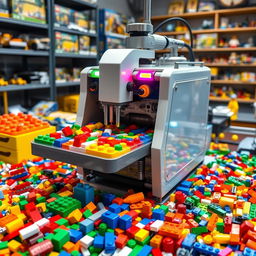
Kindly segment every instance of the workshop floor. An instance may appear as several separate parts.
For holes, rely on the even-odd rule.
[[[251,157],[228,151],[215,145],[213,150],[209,151],[206,158],[207,164],[198,168],[195,174],[179,184],[175,193],[171,194],[168,202],[161,205],[156,204],[150,196],[130,191],[122,198],[116,195],[95,191],[90,186],[82,184],[76,177],[76,167],[67,164],[39,158],[16,165],[9,165],[1,162],[0,213],[0,255],[49,255],[53,256],[103,255],[137,255],[141,256],[150,255],[191,255],[193,249],[193,255],[231,255],[235,252],[241,252],[241,255],[256,255],[256,194],[255,187],[256,157]]]

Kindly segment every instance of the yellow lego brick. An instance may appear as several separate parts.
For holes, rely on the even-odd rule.
[[[80,210],[78,209],[75,210],[69,214],[67,218],[70,224],[73,224],[79,222],[82,217],[82,214]]]
[[[63,245],[63,248],[66,252],[71,253],[72,252],[75,245],[75,244],[70,241],[69,241]]]
[[[213,240],[212,236],[210,235],[206,235],[203,239],[204,243],[207,244],[212,244]]]
[[[2,255],[6,256],[10,255],[10,251],[9,248],[5,248],[5,249],[0,250],[0,255]]]
[[[11,250],[9,251],[16,252],[17,252],[22,244],[15,240],[12,240],[8,242],[8,248]]]
[[[73,193],[72,192],[67,190],[68,191],[65,191],[58,194],[62,197],[67,196],[68,197],[73,195]]]
[[[224,234],[221,233],[213,235],[213,240],[215,243],[224,244],[229,244],[230,240],[230,234]]]
[[[232,209],[233,209],[234,201],[235,201],[234,199],[222,196],[219,201],[219,204],[222,208],[223,207],[227,205]]]
[[[9,209],[12,214],[17,215],[21,214],[21,211],[19,205],[15,205],[15,206],[10,207],[10,209]]]
[[[75,135],[79,135],[85,133],[80,129],[75,131]]]
[[[15,203],[19,203],[20,202],[20,198],[18,197],[14,198],[12,198],[12,201]]]
[[[24,224],[22,220],[22,219],[17,218],[16,220],[12,221],[7,224],[6,225],[6,229],[8,233],[10,233],[16,231],[18,229],[23,227],[24,225]]]
[[[130,151],[130,147],[127,146],[126,143],[120,143],[121,147],[122,145],[122,150],[114,150],[116,149],[108,144],[98,146],[96,143],[88,146],[85,151],[86,151],[86,154],[97,156],[99,157],[111,159],[119,157],[129,152]]]
[[[175,202],[175,194],[173,192],[170,196],[169,200],[171,201],[169,202]]]
[[[138,217],[134,220],[139,222],[143,219],[141,217]]]
[[[47,208],[46,209],[46,204],[47,203],[43,202],[36,205],[36,206],[39,210],[41,212],[45,212]]]
[[[239,208],[238,207],[235,211],[235,216],[242,216],[243,214],[243,209]]]
[[[149,236],[149,231],[148,231],[144,229],[140,229],[135,235],[135,240],[142,242],[144,240]]]
[[[55,251],[51,252],[48,256],[58,256],[60,254],[57,252],[53,252]]]
[[[243,210],[243,214],[249,214],[250,212],[251,203],[249,202],[245,202],[244,205]]]

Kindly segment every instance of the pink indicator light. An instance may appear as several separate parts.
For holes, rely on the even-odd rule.
[[[150,71],[140,71],[137,75],[137,79],[140,80],[145,80],[150,81],[154,80],[154,72]]]

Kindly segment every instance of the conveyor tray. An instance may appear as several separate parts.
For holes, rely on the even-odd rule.
[[[144,144],[128,153],[117,158],[109,159],[99,157],[82,153],[71,151],[56,147],[49,146],[32,142],[32,154],[35,155],[55,160],[72,164],[85,168],[105,173],[114,173],[135,162],[146,156],[150,153],[151,143]]]

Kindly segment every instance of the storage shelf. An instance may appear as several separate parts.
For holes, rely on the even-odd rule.
[[[43,24],[32,22],[25,21],[12,18],[8,18],[0,17],[0,21],[1,27],[3,26],[13,28],[25,28],[23,27],[31,28],[35,28],[45,30],[49,29],[47,24]]]
[[[256,68],[256,64],[227,64],[211,63],[205,63],[204,62],[205,66],[212,67],[219,67],[232,68],[236,67],[240,68],[244,67],[245,68]]]
[[[124,35],[116,33],[106,32],[108,33],[105,33],[106,36],[119,38],[120,39],[125,39],[129,36],[128,35]]]
[[[83,9],[81,10],[92,9],[96,9],[98,5],[92,4],[83,0],[55,0],[55,3],[68,7],[74,9],[79,10]]]
[[[0,55],[15,55],[32,56],[49,56],[49,52],[47,51],[40,51],[28,50],[24,50],[8,48],[0,48]]]
[[[178,15],[179,17],[186,18],[194,19],[197,18],[208,18],[213,16],[216,14],[221,15],[219,16],[227,15],[251,14],[254,14],[256,11],[256,7],[247,7],[245,8],[229,9],[225,9],[210,11],[205,12],[187,13],[182,14]],[[152,21],[159,21],[174,17],[177,17],[177,15],[162,15],[158,16],[154,16],[152,17]]]
[[[240,51],[245,52],[256,51],[256,47],[245,48],[243,47],[239,47],[235,48],[213,48],[197,49],[193,49],[194,52],[234,52],[234,51],[238,52]],[[158,50],[155,52],[160,53],[168,53],[171,51],[169,50]],[[181,49],[178,51],[183,52],[188,52],[188,50],[186,49]]]
[[[69,81],[71,82],[62,82],[60,83],[56,82],[56,87],[66,87],[79,86],[80,84],[80,82],[75,82]]]
[[[77,30],[71,29],[65,27],[61,27],[55,26],[54,29],[56,31],[67,33],[79,35],[89,36],[91,37],[95,37],[97,36],[96,33],[85,32]]]
[[[97,59],[97,56],[95,55],[87,55],[81,54],[77,53],[79,54],[65,53],[56,53],[55,55],[56,57],[67,58],[75,58],[90,59]]]
[[[227,102],[231,100],[231,98],[227,98],[215,97],[211,96],[209,97],[210,101],[223,102]],[[256,102],[256,100],[252,99],[238,99],[236,100],[240,103],[246,103],[250,104]]]
[[[209,29],[193,30],[192,33],[195,34],[201,34],[218,33],[234,33],[241,32],[245,33],[252,32],[256,32],[256,27],[245,27],[243,28],[236,28],[218,29]],[[174,31],[172,32],[160,32],[157,34],[168,36],[182,35],[188,33],[188,31],[182,31],[178,32]]]
[[[49,85],[39,84],[29,84],[25,85],[15,85],[1,86],[0,88],[0,92],[7,91],[7,92],[12,91],[30,90],[39,89],[49,88],[50,87]]]
[[[226,80],[213,80],[212,79],[211,84],[222,84],[237,85],[256,85],[256,82],[245,82],[241,81],[240,83],[240,81]]]

